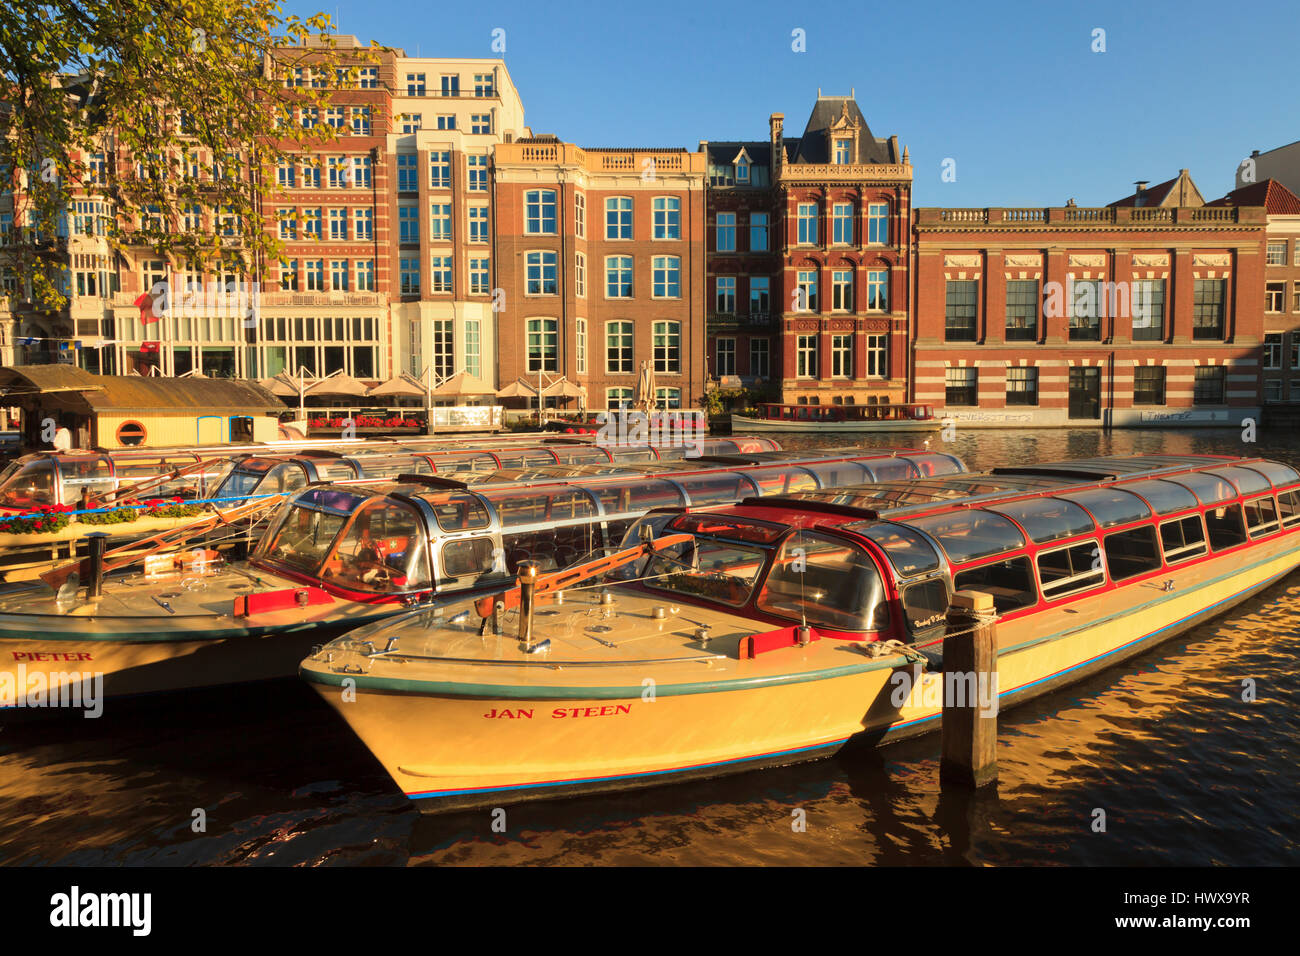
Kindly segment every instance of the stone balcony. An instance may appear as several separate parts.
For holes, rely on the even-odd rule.
[[[915,210],[917,227],[934,229],[979,227],[1038,228],[1045,226],[1198,226],[1228,224],[1266,224],[1266,216],[1263,207],[1204,206],[1200,207],[1063,207],[919,208]]]

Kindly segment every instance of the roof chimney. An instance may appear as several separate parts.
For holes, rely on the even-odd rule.
[[[1136,192],[1140,193],[1144,191],[1149,183],[1149,181],[1135,181]]]

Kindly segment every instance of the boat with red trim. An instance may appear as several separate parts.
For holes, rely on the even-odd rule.
[[[417,475],[374,485],[313,485],[293,495],[273,519],[248,562],[221,563],[209,548],[146,560],[143,569],[107,578],[83,561],[84,574],[55,590],[44,586],[0,593],[0,660],[58,689],[72,660],[103,674],[108,697],[291,676],[310,648],[342,631],[400,613],[410,607],[507,587],[520,562],[528,559],[555,570],[616,545],[629,526],[654,506],[731,503],[756,494],[822,488],[878,476],[953,474],[966,470],[958,458],[938,453],[878,449],[845,456],[772,462],[752,467],[715,462],[677,463],[671,472],[508,481],[471,487],[454,479]]]
[[[934,416],[933,406],[926,404],[880,403],[839,405],[762,403],[757,406],[755,415],[732,414],[731,426],[734,430],[748,432],[843,432],[924,431],[938,429],[942,421]]]
[[[881,744],[939,728],[945,615],[956,590],[989,594],[996,609],[997,671],[988,706],[1012,706],[1114,665],[1226,611],[1294,571],[1300,561],[1300,474],[1287,464],[1255,458],[1138,456],[1090,459],[752,499],[733,506],[653,511],[628,532],[622,581],[599,580],[604,564],[541,574],[498,596],[421,610],[344,635],[302,663],[301,674],[354,730],[405,794],[430,811],[651,785],[827,756],[855,739]]]

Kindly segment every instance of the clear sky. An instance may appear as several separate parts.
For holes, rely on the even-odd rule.
[[[1300,139],[1300,85],[1296,61],[1300,6],[1297,0],[1255,0],[1240,4],[1197,0],[864,3],[712,2],[701,0],[418,3],[398,0],[289,0],[288,11],[304,15],[325,9],[345,32],[424,56],[491,57],[492,30],[506,30],[504,59],[522,98],[529,127],[584,146],[698,146],[699,140],[766,139],[769,113],[784,112],[787,135],[800,135],[817,95],[855,94],[874,136],[898,135],[915,165],[915,205],[987,206],[1102,205],[1130,193],[1133,180],[1165,181],[1187,167],[1208,200],[1232,189],[1234,168],[1253,149],[1265,150]],[[955,182],[941,180],[943,161],[955,160]],[[795,29],[805,30],[806,51],[793,51]],[[1104,30],[1105,52],[1093,52],[1095,29]]]

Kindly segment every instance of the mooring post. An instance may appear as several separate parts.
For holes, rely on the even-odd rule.
[[[977,591],[959,591],[954,594],[947,612],[943,656],[942,757],[940,771],[941,786],[979,788],[996,780],[997,696],[997,651],[994,601],[991,595]]]
[[[527,650],[531,650],[533,644],[532,635],[536,584],[539,574],[538,566],[535,562],[523,561],[518,565],[518,573],[520,592],[519,625],[519,638]]]
[[[95,532],[86,536],[88,549],[87,564],[87,576],[88,598],[97,598],[102,596],[104,572],[104,558],[108,534],[101,532]]]

